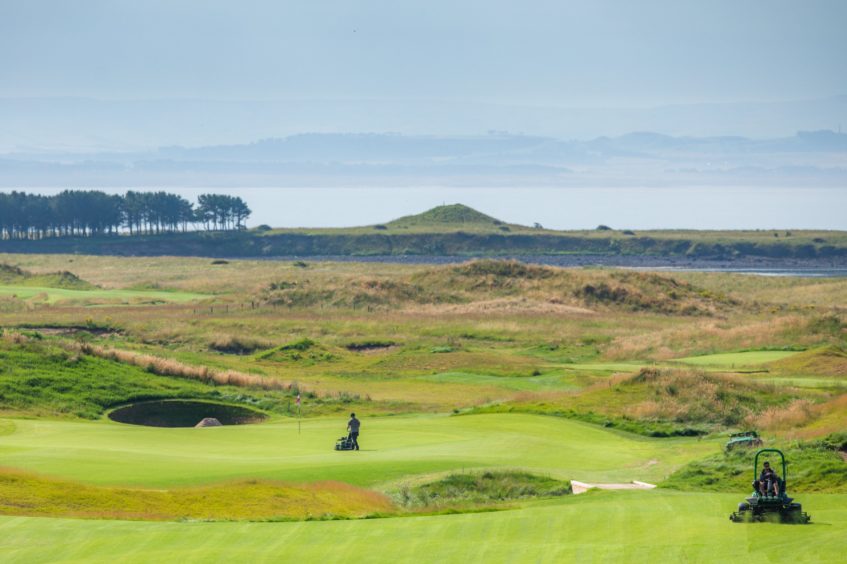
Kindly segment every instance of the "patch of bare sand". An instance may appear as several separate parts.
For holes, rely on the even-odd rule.
[[[574,494],[578,494],[583,493],[591,489],[614,490],[635,490],[652,489],[656,488],[656,485],[634,480],[632,482],[624,483],[597,483],[593,484],[572,480],[571,481],[572,490]]]

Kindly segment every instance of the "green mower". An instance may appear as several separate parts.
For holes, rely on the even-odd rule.
[[[740,448],[762,447],[763,442],[756,431],[744,431],[746,432],[735,433],[730,435],[730,440],[726,443],[725,448],[728,451]]]
[[[739,503],[738,510],[730,515],[730,520],[734,522],[773,522],[803,524],[809,523],[811,518],[808,514],[803,511],[800,503],[796,503],[787,494],[787,481],[786,464],[784,455],[779,449],[760,449],[756,454],[754,460],[753,484],[754,492],[743,502]],[[782,478],[777,477],[772,481],[766,481],[760,480],[759,471],[759,458],[761,454],[767,452],[777,453],[780,457],[782,462]]]

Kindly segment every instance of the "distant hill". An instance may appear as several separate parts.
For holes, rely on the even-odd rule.
[[[482,226],[495,228],[496,226],[503,225],[502,221],[482,213],[462,204],[453,204],[438,206],[420,214],[405,216],[390,222],[388,226],[392,228],[398,228],[443,227]]]
[[[828,186],[843,187],[847,179],[847,134],[829,130],[801,131],[789,137],[749,138],[736,136],[678,137],[644,130],[619,136],[579,140],[501,132],[471,136],[432,136],[379,133],[316,133],[267,138],[250,143],[186,147],[177,145],[133,152],[0,151],[0,187],[44,186],[133,187],[141,185],[192,187],[223,186],[346,186],[354,179],[363,185],[400,187],[427,184],[473,186],[681,186],[703,185]]]

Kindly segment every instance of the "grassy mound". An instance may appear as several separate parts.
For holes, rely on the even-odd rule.
[[[400,504],[406,507],[425,508],[464,505],[480,505],[519,499],[560,496],[572,493],[570,483],[524,472],[504,471],[489,471],[484,473],[452,474],[437,481],[410,488],[404,486],[395,496]]]
[[[589,388],[580,394],[564,393],[539,394],[522,399],[477,408],[473,412],[515,412],[534,413],[572,418],[609,427],[654,437],[687,436],[704,434],[711,429],[733,427],[745,424],[757,415],[773,407],[787,406],[796,398],[796,394],[770,384],[761,384],[735,377],[688,369],[671,369],[661,370],[644,368],[634,375],[616,377]]]
[[[327,307],[357,309],[373,307],[400,307],[411,304],[452,303],[459,301],[450,291],[443,292],[441,287],[427,287],[412,280],[378,278],[366,276],[327,281],[319,285],[306,279],[296,282],[282,281],[274,282],[258,294],[261,301],[291,308],[323,308]]]
[[[847,433],[841,432],[816,441],[795,444],[786,447],[781,445],[766,445],[782,450],[786,457],[789,494],[811,492],[847,493],[847,464],[840,454],[847,448]],[[675,472],[662,483],[662,487],[688,491],[752,491],[754,451],[736,449],[693,462]],[[779,458],[771,453],[767,458],[781,475],[782,470]]]
[[[847,377],[847,353],[844,348],[834,345],[829,345],[793,355],[789,357],[769,364],[770,368],[779,372],[792,374],[837,377]]]
[[[501,221],[461,204],[439,206],[419,214],[402,217],[387,224],[389,228],[409,228],[453,226],[458,228],[471,225],[478,226],[489,226],[493,228],[502,225]]]
[[[685,316],[723,313],[739,305],[726,295],[707,290],[670,276],[652,274],[595,270],[578,270],[525,264],[517,260],[473,260],[464,264],[424,267],[404,274],[359,272],[347,276],[318,279],[314,274],[306,278],[291,272],[286,279],[272,281],[258,292],[258,301],[293,308],[348,308],[352,309],[375,308],[382,309],[439,305],[489,303],[493,300],[508,299],[520,300],[524,304],[539,304],[540,309],[562,306],[594,310],[635,312]]]
[[[713,295],[690,284],[668,276],[647,273],[627,272],[615,272],[600,280],[586,283],[574,290],[574,295],[581,299],[586,305],[593,307],[603,306],[614,308],[621,308],[633,311],[647,311],[668,314],[695,315],[710,314],[729,305],[734,305],[734,301],[726,297]]]
[[[8,285],[40,287],[75,290],[92,290],[97,288],[94,285],[81,279],[73,273],[65,271],[43,274],[34,274],[12,265],[0,263],[0,284]]]
[[[219,398],[220,391],[200,383],[153,375],[139,368],[71,352],[49,344],[33,340],[16,343],[0,338],[0,411],[52,415],[70,415],[90,419],[99,418],[108,407],[134,401],[169,398]]]
[[[494,279],[540,279],[552,277],[556,272],[554,268],[532,265],[513,260],[477,260],[451,268],[452,273],[465,277],[490,277]]]
[[[178,400],[162,400],[156,401],[141,402],[113,410],[108,414],[111,420],[121,423],[158,427],[193,427],[204,418],[215,418],[223,425],[235,425],[257,423],[263,421],[267,416],[260,412],[246,407],[206,401]]]
[[[228,354],[245,355],[253,353],[259,350],[271,348],[272,344],[262,339],[241,335],[217,335],[209,344],[209,349],[219,352]]]
[[[307,338],[303,338],[263,352],[257,355],[256,358],[275,362],[296,363],[302,365],[311,365],[338,360],[338,356],[330,351],[325,347],[314,341]]]
[[[378,493],[337,482],[326,482],[307,484],[291,484],[261,480],[240,481],[199,487],[158,490],[101,487],[53,479],[17,471],[0,469],[0,515],[11,515],[133,520],[285,520],[350,518],[391,511],[393,506],[389,499]]]

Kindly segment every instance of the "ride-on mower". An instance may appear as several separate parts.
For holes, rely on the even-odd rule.
[[[756,454],[754,460],[753,484],[754,492],[743,502],[739,503],[738,510],[730,515],[730,520],[734,522],[749,522],[764,521],[803,524],[809,523],[811,518],[807,513],[803,512],[800,503],[796,503],[787,494],[787,481],[786,464],[784,455],[779,449],[760,449]],[[777,479],[776,494],[772,490],[768,491],[767,486],[759,484],[759,458],[761,454],[771,452],[779,455],[782,462],[782,477]],[[764,493],[760,490],[764,489]]]
[[[728,451],[738,448],[744,448],[761,447],[764,443],[756,431],[744,431],[746,432],[735,433],[730,435],[730,440],[726,443],[725,448]]]

